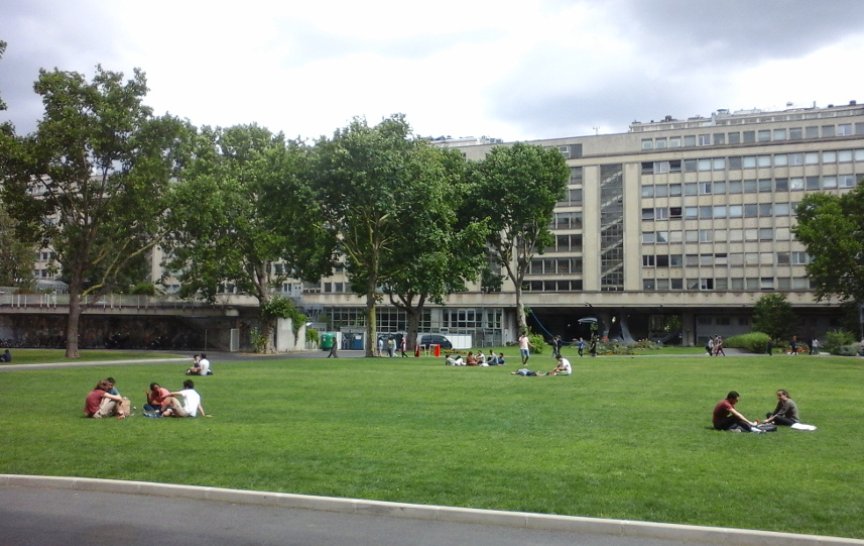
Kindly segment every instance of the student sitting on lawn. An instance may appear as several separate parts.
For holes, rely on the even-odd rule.
[[[465,362],[460,355],[456,354],[452,354],[445,357],[445,365],[454,366],[465,366]]]
[[[205,354],[201,353],[193,356],[193,366],[186,370],[186,375],[197,375],[204,376],[214,374],[210,368],[210,363]]]
[[[571,364],[568,359],[559,354],[555,356],[557,363],[556,368],[546,374],[547,376],[566,375],[572,375],[572,369]]]
[[[115,416],[119,419],[123,419],[129,416],[131,412],[131,403],[129,399],[107,392],[113,387],[105,380],[101,380],[87,396],[85,400],[84,412],[86,417],[93,418],[101,418]]]
[[[471,350],[467,353],[466,360],[466,365],[469,366],[478,366],[479,363],[476,357]]]
[[[162,406],[166,403],[166,400],[171,392],[157,383],[153,382],[150,386],[149,390],[145,391],[147,402],[143,407],[145,415],[149,417],[156,417],[160,415],[162,410]]]
[[[712,418],[713,427],[718,430],[742,431],[747,432],[757,431],[760,429],[755,428],[757,422],[752,422],[734,408],[740,397],[738,391],[730,391],[727,395],[725,399],[717,403],[713,411]]]
[[[201,400],[200,394],[194,388],[194,384],[192,380],[185,380],[183,383],[183,389],[176,392],[170,392],[166,397],[165,403],[162,408],[162,417],[195,417],[199,414],[202,416],[206,416]]]
[[[789,396],[788,390],[781,389],[776,392],[778,402],[773,412],[769,412],[766,416],[765,423],[773,423],[776,425],[790,426],[799,422],[798,410],[797,405]]]

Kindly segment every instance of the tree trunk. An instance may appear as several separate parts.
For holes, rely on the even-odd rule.
[[[407,323],[407,331],[406,350],[413,353],[415,349],[417,341],[419,326],[420,316],[422,316],[422,306],[418,308],[406,307]]]
[[[77,287],[74,291],[70,284],[69,301],[69,311],[67,316],[66,335],[66,345],[65,358],[80,358],[78,338],[80,317],[82,311],[80,291]]]
[[[367,315],[367,338],[365,346],[365,355],[367,358],[371,358],[375,356],[374,352],[377,342],[377,328],[376,305],[376,296],[373,288],[371,291],[367,291],[366,299]]]
[[[515,287],[516,306],[517,308],[517,315],[519,327],[519,332],[527,334],[528,330],[526,314],[524,304],[522,300],[522,293],[521,286],[517,285]]]

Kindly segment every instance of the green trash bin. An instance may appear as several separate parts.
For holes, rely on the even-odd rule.
[[[321,350],[330,350],[335,342],[335,334],[331,333],[323,333],[321,336],[320,346]]]

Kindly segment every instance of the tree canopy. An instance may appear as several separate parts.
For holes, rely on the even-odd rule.
[[[775,293],[763,295],[754,305],[753,316],[753,329],[768,334],[772,340],[778,341],[787,339],[796,332],[797,320],[795,313],[783,294]]]
[[[521,331],[527,331],[527,322],[522,296],[522,285],[533,257],[551,243],[552,235],[550,230],[555,204],[563,197],[569,178],[569,170],[563,157],[556,149],[519,143],[509,147],[503,146],[494,148],[474,169],[474,184],[471,200],[476,209],[486,212],[489,223],[489,233],[488,242],[495,254],[495,258],[504,268],[508,278],[514,283],[519,326]]]
[[[366,299],[367,356],[373,356],[372,348],[377,336],[376,307],[381,295],[380,286],[388,281],[385,265],[400,244],[405,244],[402,219],[414,210],[419,191],[424,191],[417,178],[413,155],[420,144],[412,135],[410,127],[402,114],[383,119],[377,126],[370,126],[365,119],[356,118],[346,127],[335,132],[332,138],[316,142],[313,172],[317,190],[329,228],[338,238],[352,290]]]
[[[271,331],[273,316],[265,312],[278,286],[287,279],[317,280],[331,269],[332,239],[324,227],[319,206],[305,175],[307,150],[302,144],[286,141],[282,134],[275,134],[254,124],[220,129],[205,128],[195,137],[192,156],[183,170],[181,179],[172,187],[167,223],[170,235],[165,244],[170,254],[168,265],[181,281],[181,295],[198,295],[212,302],[224,284],[233,284],[238,290],[256,297],[259,303],[262,330],[268,353],[273,349]]]
[[[801,201],[796,210],[798,223],[793,229],[796,238],[806,246],[810,259],[807,269],[812,288],[819,300],[835,295],[842,301],[851,301],[864,304],[864,183],[860,182],[853,190],[842,195],[823,193],[809,194]]]
[[[45,112],[34,134],[15,139],[4,182],[4,196],[14,217],[38,235],[44,246],[53,248],[68,280],[70,304],[66,333],[66,357],[78,357],[78,328],[82,295],[101,292],[158,241],[165,201],[163,197],[169,181],[176,173],[178,143],[186,125],[171,116],[154,117],[150,108],[142,104],[147,91],[145,74],[136,68],[132,78],[124,82],[122,73],[110,72],[98,65],[91,83],[80,73],[41,70],[33,89],[42,97]]]

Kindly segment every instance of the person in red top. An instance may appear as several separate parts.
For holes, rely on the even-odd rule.
[[[116,415],[118,419],[124,419],[129,415],[131,406],[129,400],[118,395],[114,395],[107,391],[113,387],[106,381],[102,379],[86,397],[84,411],[86,417],[95,418],[100,418],[114,416]]]
[[[712,418],[713,427],[718,430],[742,430],[746,432],[751,432],[758,422],[752,422],[736,409],[735,407],[741,395],[736,391],[730,391],[724,400],[719,401],[714,408]]]
[[[169,390],[154,382],[150,384],[149,390],[145,391],[147,402],[144,406],[145,415],[152,414],[157,417],[161,412],[163,404],[165,404],[166,399],[170,394]]]

